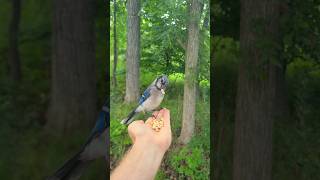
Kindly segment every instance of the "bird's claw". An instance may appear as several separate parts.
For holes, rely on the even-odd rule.
[[[156,119],[158,118],[159,112],[158,110],[155,116],[155,113],[152,113],[153,118]]]

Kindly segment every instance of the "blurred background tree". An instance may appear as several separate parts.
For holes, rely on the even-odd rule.
[[[21,17],[21,1],[19,0],[13,0],[11,5],[12,9],[12,13],[9,28],[9,38],[8,57],[9,73],[13,81],[17,83],[21,80],[21,69],[20,56],[18,44],[19,34],[20,21]]]
[[[107,67],[107,50],[106,32],[108,24],[108,11],[106,2],[102,1],[97,2],[89,0],[73,1],[14,0],[12,1],[3,1],[0,7],[0,65],[0,145],[1,149],[0,158],[0,179],[43,179],[48,175],[54,172],[59,166],[79,149],[91,129],[100,106],[107,95],[107,86],[110,85],[106,81]],[[93,164],[84,174],[83,179],[102,179],[106,177],[106,166],[103,158]],[[50,113],[47,113],[50,105]]]
[[[94,2],[89,0],[75,1],[67,1],[53,1],[52,51],[51,74],[51,86],[50,105],[48,115],[47,129],[57,135],[63,135],[67,132],[72,132],[72,129],[79,129],[82,127],[87,127],[94,125],[97,112],[96,101],[97,96],[96,83],[94,36]]]
[[[213,108],[214,120],[214,128],[211,132],[213,137],[213,179],[263,179],[258,167],[264,167],[270,170],[264,174],[266,179],[318,179],[317,170],[320,166],[319,151],[320,145],[317,140],[320,135],[317,130],[320,126],[318,113],[320,105],[319,96],[314,93],[319,93],[319,86],[313,83],[318,79],[319,63],[319,10],[320,1],[303,1],[291,0],[278,2],[259,11],[255,17],[246,13],[253,13],[262,8],[266,1],[234,1],[224,0],[218,1],[212,0],[211,9],[214,36],[211,40],[211,50],[213,66],[213,96],[215,108]],[[263,77],[259,83],[263,84],[268,80],[273,83],[259,90],[263,85],[248,84],[252,79],[243,80],[247,73],[253,72],[260,74],[258,70],[263,67],[269,67],[262,71],[270,71],[270,59],[276,59],[271,62],[273,69],[273,77],[269,75]],[[256,92],[261,94],[267,91],[275,91],[274,98],[265,99],[261,98],[255,100]],[[249,110],[253,103],[260,104],[270,103],[273,107]],[[261,162],[263,166],[257,165],[251,167],[247,164],[259,163],[267,154],[273,154]],[[271,28],[278,29],[275,35],[264,30]],[[256,89],[249,94],[243,94],[249,90],[239,91],[245,88]],[[262,64],[257,67],[250,60],[255,59]],[[253,33],[249,37],[243,32],[245,31]],[[269,120],[261,118],[269,116]],[[261,116],[254,116],[259,112]],[[255,39],[254,43],[247,44]],[[250,65],[256,68],[249,69]],[[275,10],[273,14],[267,14]],[[249,51],[252,53],[242,54]]]

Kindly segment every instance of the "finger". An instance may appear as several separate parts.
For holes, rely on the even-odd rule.
[[[133,122],[128,126],[128,133],[130,137],[133,142],[135,141],[136,133],[136,132],[139,128],[140,125],[144,123],[142,120],[138,120]]]
[[[170,111],[167,109],[165,108],[161,110],[160,113],[161,116],[159,117],[162,117],[164,122],[164,127],[170,129],[171,129],[170,120]]]
[[[135,127],[140,126],[138,125],[145,123],[141,120],[135,120],[137,121],[133,121],[133,122],[129,124],[128,129],[129,131],[135,129]]]
[[[151,114],[156,118],[159,114],[159,111],[155,111]]]

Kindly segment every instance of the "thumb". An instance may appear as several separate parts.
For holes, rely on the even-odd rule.
[[[142,134],[142,132],[143,128],[140,126],[144,125],[144,122],[141,120],[137,120],[139,121],[135,121],[131,123],[128,127],[128,133],[132,141],[135,142],[136,137]]]

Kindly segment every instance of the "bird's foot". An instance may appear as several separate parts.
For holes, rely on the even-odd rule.
[[[159,111],[161,110],[155,110],[157,111],[153,111],[152,115],[154,119],[157,119],[159,114]]]

